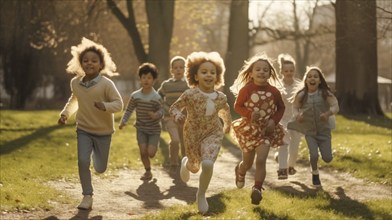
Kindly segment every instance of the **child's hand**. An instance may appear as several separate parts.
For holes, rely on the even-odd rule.
[[[267,135],[270,134],[272,134],[274,132],[275,126],[275,122],[271,119],[269,119],[269,120],[266,127],[265,132]]]
[[[126,124],[122,123],[120,123],[119,127],[120,131],[122,128],[126,126]]]
[[[65,115],[61,115],[61,116],[58,120],[58,124],[62,125],[66,124],[67,118]]]
[[[260,112],[256,111],[257,112],[252,112],[251,117],[251,122],[253,123],[258,121],[261,116]]]
[[[94,106],[100,110],[102,111],[106,111],[105,104],[104,106],[103,102],[94,102]]]
[[[150,111],[149,113],[148,111],[148,116],[149,114],[150,118],[154,120],[159,118],[159,115],[157,113]]]
[[[181,124],[185,122],[186,116],[182,114],[178,115],[175,117],[175,120],[176,122]]]
[[[328,121],[330,115],[331,115],[330,111],[326,111],[328,112],[321,113],[320,116],[320,120],[323,121]]]

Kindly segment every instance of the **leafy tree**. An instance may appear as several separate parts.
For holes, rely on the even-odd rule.
[[[4,74],[4,87],[6,91],[10,96],[10,107],[14,109],[21,109],[25,108],[26,100],[33,94],[36,87],[46,78],[42,72],[43,68],[40,58],[44,56],[49,58],[45,62],[50,67],[52,59],[46,55],[50,53],[43,48],[53,46],[54,42],[43,40],[43,33],[50,33],[52,27],[50,24],[50,17],[53,11],[53,4],[40,1],[25,0],[27,1],[3,1],[0,8],[1,12],[0,40],[1,56]],[[51,40],[51,35],[44,35]]]
[[[347,115],[360,114],[379,115],[383,115],[378,98],[378,89],[377,78],[378,74],[377,61],[377,35],[376,0],[361,1],[351,0],[337,0],[335,5],[336,15],[336,84],[337,96],[342,114]]]

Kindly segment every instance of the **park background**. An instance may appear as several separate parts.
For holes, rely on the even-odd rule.
[[[260,218],[286,218],[301,219],[301,211],[316,209],[318,214],[312,213],[311,219],[345,218],[352,219],[387,219],[391,217],[392,196],[390,191],[392,180],[391,106],[392,50],[392,2],[385,0],[347,0],[271,1],[181,0],[173,1],[137,0],[133,1],[111,0],[6,0],[0,2],[0,132],[0,170],[1,213],[32,212],[37,209],[52,210],[54,201],[60,204],[71,204],[76,201],[63,194],[43,186],[46,182],[60,179],[77,183],[74,128],[74,121],[62,128],[56,125],[58,114],[70,95],[69,81],[73,76],[65,72],[66,65],[71,58],[70,47],[80,43],[82,36],[104,45],[110,52],[120,75],[112,78],[126,102],[130,93],[139,87],[136,71],[141,62],[152,62],[158,65],[160,76],[156,86],[169,77],[169,59],[176,55],[186,56],[194,51],[217,51],[224,57],[227,70],[224,90],[232,107],[234,98],[228,90],[244,61],[252,55],[262,52],[275,59],[279,53],[289,53],[296,59],[299,78],[303,75],[307,65],[317,65],[323,70],[340,103],[341,111],[337,118],[338,126],[333,135],[335,161],[330,165],[322,164],[325,168],[348,173],[371,182],[387,186],[386,199],[355,202],[328,198],[328,193],[308,197],[307,193],[275,195],[276,191],[266,195],[273,201],[284,201],[290,204],[303,202],[301,210],[288,212],[284,207],[276,207],[267,202],[260,211],[248,207],[240,216],[261,216]],[[122,168],[135,169],[140,168],[137,149],[124,148],[113,148],[111,155],[110,173]],[[135,145],[134,128],[130,127],[124,132],[115,134],[114,145],[128,144]],[[247,192],[229,191],[213,197],[212,202],[219,201],[230,207],[243,204],[221,201],[221,197],[241,196],[248,197]],[[183,207],[170,209],[161,217],[190,215],[200,217],[191,212],[188,206],[184,214]],[[221,210],[219,205],[211,216],[218,218],[237,218],[236,214]],[[163,166],[166,160],[165,149],[161,148],[154,164]],[[301,144],[301,160],[306,161],[307,156],[306,145]],[[164,131],[160,145],[167,147],[168,135]],[[323,203],[331,203],[331,207],[324,207]],[[115,116],[118,123],[120,114]]]
[[[160,75],[156,87],[164,80],[170,77],[169,70],[169,59],[176,55],[186,56],[194,51],[217,51],[224,57],[227,69],[224,89],[232,104],[234,99],[228,89],[236,77],[244,61],[254,54],[264,52],[275,60],[280,53],[290,53],[296,59],[298,76],[302,77],[308,65],[317,65],[322,69],[334,89],[340,102],[342,114],[361,114],[382,115],[384,111],[391,111],[392,60],[391,2],[386,0],[352,1],[311,0],[307,1],[270,1],[266,0],[244,1],[207,0],[197,1],[151,1],[89,0],[51,1],[47,0],[31,1],[7,0],[0,3],[1,16],[0,31],[0,73],[1,109],[60,109],[70,94],[69,82],[72,76],[64,71],[71,57],[70,50],[71,46],[79,44],[83,36],[106,46],[118,67],[119,76],[113,78],[125,101],[131,92],[138,88],[137,67],[143,62],[153,62],[159,67]]]

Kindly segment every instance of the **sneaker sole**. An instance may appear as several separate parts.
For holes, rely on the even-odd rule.
[[[251,203],[254,205],[259,205],[262,199],[262,195],[257,192],[258,191],[253,191],[251,195]]]

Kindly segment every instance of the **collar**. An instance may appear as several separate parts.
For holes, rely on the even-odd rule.
[[[81,85],[87,88],[91,87],[99,82],[99,81],[102,77],[102,76],[100,73],[98,76],[91,80],[86,82],[83,82],[83,78],[82,77],[79,83]]]

